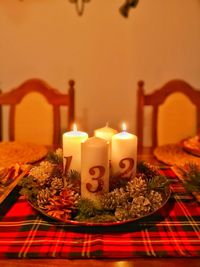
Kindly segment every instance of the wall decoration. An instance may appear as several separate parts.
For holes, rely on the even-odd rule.
[[[69,2],[74,3],[76,7],[77,14],[80,16],[83,14],[84,10],[84,4],[90,2],[90,0],[69,0]]]
[[[137,5],[139,1],[140,0],[125,0],[125,3],[121,6],[119,10],[122,16],[123,15],[126,19],[128,16],[130,8],[135,8]]]

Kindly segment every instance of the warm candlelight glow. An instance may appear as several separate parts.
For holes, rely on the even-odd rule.
[[[77,126],[75,122],[73,125],[73,131],[77,132]]]
[[[123,122],[122,125],[122,131],[126,131],[127,129],[126,123]]]
[[[117,133],[117,131],[108,126],[108,122],[107,122],[105,127],[97,129],[94,131],[94,135],[97,137],[104,139],[108,141],[111,141],[113,135]]]

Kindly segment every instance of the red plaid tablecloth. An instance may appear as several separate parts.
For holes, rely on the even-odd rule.
[[[172,181],[172,194],[167,204],[155,214],[137,222],[130,223],[115,227],[82,227],[74,225],[67,225],[46,219],[33,209],[24,199],[20,198],[14,203],[8,211],[3,213],[0,208],[0,258],[123,258],[146,257],[200,257],[200,206],[193,197],[186,192],[171,170],[162,170]]]

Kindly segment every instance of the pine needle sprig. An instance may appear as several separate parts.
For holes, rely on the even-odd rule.
[[[52,163],[59,164],[63,162],[62,151],[61,149],[58,149],[54,152],[49,152],[46,158],[47,160],[48,161]]]
[[[137,173],[141,173],[146,176],[149,177],[160,175],[159,174],[158,168],[154,166],[149,163],[144,161],[140,161],[137,165]]]
[[[149,179],[148,178],[147,185],[148,189],[151,190],[165,190],[163,189],[171,183],[169,181],[165,176],[161,175],[157,175],[153,177]]]
[[[99,223],[104,222],[112,222],[117,221],[117,219],[114,214],[113,212],[103,210],[99,207],[99,203],[96,203],[96,202],[89,199],[83,198],[81,198],[78,203],[78,213],[76,217],[74,219],[78,221],[97,222]]]
[[[34,177],[32,176],[26,176],[24,177],[20,180],[18,185],[21,186],[20,194],[25,196],[28,199],[34,200],[34,202],[37,197],[37,195],[39,191],[39,189],[38,184],[34,181]]]
[[[93,201],[89,199],[85,198],[81,198],[77,204],[78,212],[77,216],[76,217],[75,216],[76,220],[81,221],[95,216],[100,213],[98,207],[98,205]]]
[[[154,166],[149,163],[142,161],[143,162],[139,162],[137,168],[138,172],[141,173],[144,178],[147,182],[148,191],[149,190],[163,190],[168,187],[168,186],[170,183],[166,176],[160,174],[158,168]]]
[[[200,193],[200,171],[199,167],[195,164],[189,163],[188,166],[188,171],[185,171],[183,177],[183,184],[186,189],[190,192],[195,192]]]
[[[63,177],[63,172],[62,165],[60,164],[55,164],[54,168],[52,170],[51,176],[54,177],[61,177],[59,178]]]
[[[69,170],[71,171],[67,172],[67,175],[63,176],[64,181],[64,185],[67,187],[69,187],[75,191],[76,192],[80,194],[81,182],[81,176],[79,172],[75,170]]]

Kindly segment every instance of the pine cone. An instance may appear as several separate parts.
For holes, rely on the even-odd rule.
[[[71,219],[71,215],[72,211],[68,209],[61,210],[55,209],[51,208],[53,209],[47,211],[47,214],[50,216],[63,220],[67,220]]]
[[[101,198],[101,205],[103,210],[115,210],[115,209],[117,206],[115,193],[114,195],[113,191],[109,193],[102,197]]]
[[[151,204],[150,202],[146,197],[142,196],[137,196],[139,197],[134,198],[132,202],[132,205],[130,205],[130,209],[129,213],[132,218],[136,218],[144,215],[149,213],[151,209]]]
[[[75,210],[80,196],[73,191],[71,190],[65,189],[61,191],[59,195],[54,195],[49,198],[49,204],[44,207],[47,209],[47,214],[54,217],[61,219],[67,220],[71,218],[73,208]]]
[[[47,161],[42,161],[39,166],[36,166],[31,169],[29,173],[29,175],[34,177],[34,179],[37,183],[38,185],[42,187],[47,183],[48,183],[49,179],[51,176],[52,172],[54,168],[54,164],[51,163]]]
[[[128,205],[124,207],[118,207],[115,212],[115,216],[117,219],[117,220],[121,221],[125,220],[130,219],[129,211],[130,207],[130,206]]]
[[[115,212],[115,215],[117,219],[121,221],[126,220],[133,218],[137,218],[149,213],[149,212],[151,208],[149,200],[143,196],[139,196],[135,198],[134,198],[132,202],[133,203],[128,202],[125,206],[121,207],[118,207]]]
[[[50,189],[54,191],[55,189],[57,191],[62,189],[64,185],[63,184],[63,179],[62,178],[54,177],[54,179],[53,177],[51,181],[51,185]]]
[[[128,196],[125,190],[121,187],[122,188],[117,188],[112,191],[111,192],[106,194],[101,197],[101,203],[102,209],[107,210],[114,210],[119,206],[124,206],[128,201]]]
[[[77,206],[78,201],[80,197],[77,193],[72,190],[67,189],[63,189],[65,190],[61,191],[60,196],[61,198],[60,199],[62,203],[65,206],[63,207],[71,208],[75,208],[73,207]]]
[[[49,200],[50,204],[48,208],[48,209],[52,209],[52,206],[56,208],[53,209],[63,210],[64,209],[71,209],[75,208],[78,202],[79,197],[78,193],[77,195],[74,191],[67,189],[65,189],[61,191],[59,195],[53,195]]]
[[[49,198],[51,197],[51,193],[49,189],[50,188],[47,188],[40,190],[37,195],[37,203],[38,207],[42,209],[46,209],[46,206],[49,202]]]
[[[140,195],[144,195],[146,193],[147,189],[147,184],[145,180],[144,180],[142,176],[138,177],[133,178],[133,180],[127,183],[126,187],[126,191],[129,193],[130,197],[134,198],[135,197]]]
[[[149,196],[148,194],[148,198],[151,204],[153,210],[155,210],[161,206],[162,205],[162,201],[163,201],[161,193],[157,192],[158,191],[151,190]]]

